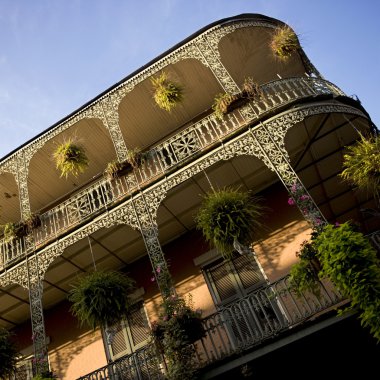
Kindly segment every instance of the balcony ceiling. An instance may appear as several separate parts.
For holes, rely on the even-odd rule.
[[[342,153],[338,151],[341,146],[350,144],[356,137],[353,126],[362,130],[366,124],[365,119],[339,114],[313,116],[288,131],[285,142],[293,165],[299,170],[299,174],[324,213],[329,217],[334,213],[341,214],[340,221],[352,217],[351,206],[366,201],[366,196],[352,191],[335,175],[341,171]],[[171,190],[159,208],[158,217],[160,243],[164,245],[179,236],[194,228],[194,217],[204,194],[210,190],[210,182],[216,188],[232,185],[258,193],[277,181],[276,175],[267,169],[258,159],[251,157],[236,157],[232,160],[220,162],[207,170],[207,176],[202,172]],[[90,237],[91,247],[98,269],[116,269],[127,268],[130,263],[145,255],[146,251],[140,233],[125,225],[120,225],[98,231]],[[68,290],[79,275],[93,269],[92,256],[88,239],[83,239],[65,250],[64,254],[51,265],[44,279],[44,308],[48,309],[66,298]],[[11,328],[29,318],[28,298],[26,291],[17,286],[10,286],[0,292],[0,326]],[[147,274],[151,273],[151,268],[145,268]],[[314,140],[313,144],[309,147],[310,140]],[[332,201],[326,202],[326,196]]]

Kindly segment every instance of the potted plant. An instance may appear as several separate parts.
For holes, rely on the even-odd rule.
[[[189,297],[188,301],[175,295],[173,295],[166,299],[165,299],[161,305],[161,311],[159,320],[152,323],[152,331],[154,338],[162,342],[167,335],[172,337],[180,333],[181,337],[181,341],[177,343],[180,345],[186,345],[191,344],[205,336],[205,331],[203,327],[201,316],[201,310],[193,310],[191,294]]]
[[[11,335],[7,330],[0,328],[0,376],[1,379],[11,377],[13,374],[16,368],[17,359],[18,353],[14,344],[11,339]]]
[[[46,371],[39,374],[38,374],[31,379],[33,380],[53,380],[57,379],[57,376],[51,371]]]
[[[27,235],[27,228],[26,224],[22,222],[16,223],[12,222],[8,222],[3,226],[4,228],[4,239],[8,242],[9,242],[17,238],[21,238]]]
[[[132,170],[132,165],[127,161],[120,162],[116,160],[112,160],[114,161],[109,162],[104,172],[106,176],[110,179],[115,179],[120,177],[124,175]]]
[[[249,245],[253,236],[254,229],[261,226],[260,220],[263,210],[258,198],[252,197],[250,193],[231,188],[227,188],[220,190],[211,192],[205,196],[201,206],[196,217],[197,228],[201,230],[207,241],[214,245],[224,258],[230,258],[237,244]]]
[[[374,195],[375,199],[379,200],[380,190],[380,139],[378,135],[366,138],[362,134],[360,140],[353,145],[346,148],[347,152],[343,158],[343,166],[344,170],[340,174],[341,178],[342,178],[360,189],[368,191]]]
[[[253,78],[249,77],[247,78],[245,78],[245,79],[242,86],[242,96],[251,100],[258,100],[263,96],[263,92],[260,87],[258,83],[253,80]]]
[[[298,296],[302,296],[303,293],[309,291],[317,296],[320,296],[320,279],[319,274],[321,271],[321,264],[318,257],[318,252],[315,243],[315,239],[318,235],[318,231],[313,231],[310,241],[304,241],[301,245],[301,250],[295,254],[299,258],[299,262],[293,265],[290,271],[290,285],[295,291]]]
[[[151,78],[151,82],[153,86],[154,90],[154,99],[156,103],[160,108],[170,112],[172,108],[182,101],[183,97],[183,91],[182,87],[168,79],[168,75],[163,71],[160,76]]]
[[[214,109],[215,116],[219,119],[223,120],[224,116],[225,115],[233,110],[235,104],[237,107],[236,101],[240,99],[237,95],[233,95],[228,93],[220,93],[215,96],[213,105],[212,106],[213,111]]]
[[[35,229],[41,226],[41,219],[39,214],[31,213],[30,213],[24,222],[27,228],[28,233],[31,233],[33,229]]]
[[[141,149],[137,147],[128,150],[127,155],[127,162],[135,169],[141,165],[145,160],[145,155],[142,151],[141,153]]]
[[[297,36],[291,28],[287,26],[281,26],[283,27],[276,28],[272,35],[270,43],[270,47],[275,56],[282,60],[287,60],[291,56],[293,52],[297,51],[300,47],[299,41]]]
[[[167,377],[170,379],[195,379],[196,370],[194,361],[196,352],[193,343],[205,336],[206,333],[203,327],[200,310],[193,310],[191,294],[187,301],[180,297],[173,295],[163,301],[161,305],[161,312],[159,317],[159,321],[152,323],[152,335],[159,350],[164,353],[167,361]]]
[[[72,302],[71,311],[79,320],[81,324],[86,323],[94,329],[98,326],[106,327],[112,325],[117,322],[128,313],[130,305],[129,297],[134,288],[134,281],[126,275],[119,272],[111,271],[95,271],[80,278],[76,285],[70,290],[68,298]]]
[[[75,177],[84,172],[88,165],[88,159],[83,146],[71,138],[61,144],[59,144],[53,154],[54,160],[55,158],[56,167],[61,173],[61,177],[66,177],[70,174],[74,175]]]

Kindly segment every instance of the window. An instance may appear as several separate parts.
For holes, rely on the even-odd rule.
[[[133,305],[127,318],[124,319],[119,323],[113,326],[114,334],[110,348],[110,353],[113,360],[132,353],[146,344],[149,337],[149,329],[148,322],[142,300]]]
[[[240,255],[227,262],[222,259],[220,259],[203,268],[206,280],[215,303],[218,306],[223,306],[237,299],[245,296],[265,283],[264,277],[253,255]]]

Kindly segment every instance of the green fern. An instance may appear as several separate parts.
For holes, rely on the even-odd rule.
[[[209,193],[205,197],[196,218],[197,228],[201,230],[206,240],[216,247],[225,258],[230,258],[234,250],[234,241],[244,244],[249,244],[252,238],[254,229],[262,226],[259,220],[262,215],[263,207],[259,205],[258,198],[251,197],[250,192],[242,192],[238,190],[230,188],[225,189]]]
[[[373,194],[376,199],[379,199],[380,191],[380,138],[376,136],[368,138],[361,136],[361,139],[354,145],[347,147],[347,152],[344,156],[343,166],[344,170],[339,174],[342,178],[360,189],[365,190]]]
[[[167,111],[172,111],[170,110],[183,100],[183,89],[177,84],[168,80],[168,76],[164,71],[160,76],[156,78],[151,78],[151,82],[154,88],[154,99],[157,105],[161,108]]]
[[[291,28],[287,26],[285,26],[275,29],[270,43],[270,47],[273,52],[279,59],[284,60],[288,59],[292,54],[293,52],[297,51],[300,47],[299,41],[297,36]]]
[[[115,323],[128,313],[130,304],[129,296],[134,287],[134,281],[126,275],[119,272],[109,271],[110,272],[96,271],[82,277],[69,293],[69,300],[73,303],[71,307],[71,311],[79,320],[81,324],[86,323],[91,327],[111,325]]]
[[[17,358],[18,353],[14,344],[11,339],[11,335],[8,331],[4,329],[0,329],[0,379],[5,378],[12,375],[15,370],[16,366]]]
[[[68,140],[61,144],[57,147],[53,154],[56,163],[56,167],[61,173],[61,177],[67,178],[70,173],[76,177],[81,173],[83,173],[88,166],[88,159],[86,155],[84,147],[80,144],[74,143],[72,139],[68,139]]]

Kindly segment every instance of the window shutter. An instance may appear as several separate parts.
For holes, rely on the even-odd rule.
[[[124,323],[120,322],[113,326],[113,329],[117,331],[113,337],[113,338],[111,346],[112,354],[114,358],[121,355],[122,353],[123,355],[129,352],[127,350],[128,348],[124,328]]]
[[[141,303],[139,303],[132,309],[128,318],[128,323],[133,345],[135,348],[143,343],[145,343],[149,336],[147,321],[146,316]]]
[[[213,285],[214,285],[216,291],[220,302],[226,301],[226,300],[237,296],[236,286],[234,284],[229,274],[230,270],[226,266],[225,262],[222,262],[208,269],[208,273]]]
[[[247,290],[258,285],[262,284],[264,280],[263,276],[256,262],[253,257],[245,255],[240,255],[233,260],[233,264],[242,284],[243,288]]]

